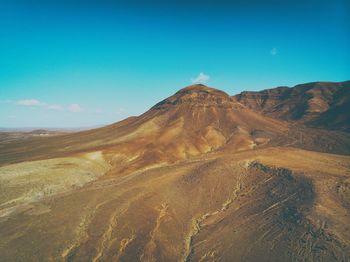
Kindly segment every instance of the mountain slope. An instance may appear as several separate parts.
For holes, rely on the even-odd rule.
[[[141,162],[150,162],[173,161],[219,149],[223,146],[234,147],[236,151],[249,149],[268,142],[274,134],[282,134],[288,130],[288,124],[271,118],[265,117],[235,102],[224,92],[201,85],[194,85],[181,90],[174,95],[162,101],[140,116],[128,119],[106,127],[53,138],[45,139],[45,143],[38,144],[38,140],[32,140],[33,144],[27,143],[12,144],[11,148],[5,145],[1,153],[7,157],[11,157],[11,151],[15,151],[13,156],[17,160],[21,159],[34,159],[56,154],[60,155],[69,152],[77,152],[89,150],[102,149],[111,153],[116,160],[115,151],[119,153],[120,157],[137,159]],[[251,135],[255,130],[259,130],[259,134]],[[12,161],[2,156],[2,161]],[[21,150],[25,150],[24,155],[20,155]]]
[[[297,123],[271,118],[253,110],[221,91],[201,85],[194,85],[183,89],[157,104],[145,113],[102,128],[51,137],[36,137],[25,140],[0,143],[0,260],[9,261],[235,261],[350,261],[350,134],[338,131],[306,127]]]
[[[350,81],[337,83],[329,82],[317,82],[298,85],[292,88],[284,87],[279,87],[258,92],[243,92],[232,97],[237,101],[254,110],[262,112],[266,115],[280,119],[296,121],[310,126],[348,131],[350,131],[350,119],[348,114],[350,107]]]
[[[60,136],[36,138],[11,143],[11,145],[0,143],[0,165],[28,160],[34,160],[55,157],[61,157],[72,154],[101,150],[109,157],[109,161],[115,163],[127,163],[129,167],[165,163],[170,163],[193,156],[225,148],[230,148],[236,151],[246,150],[271,145],[279,146],[286,145],[324,152],[350,154],[350,134],[303,128],[298,126],[293,126],[287,122],[275,119],[249,109],[225,93],[221,91],[201,85],[194,85],[182,89],[172,96],[159,103],[143,114],[137,117],[132,117],[117,123],[104,127]]]

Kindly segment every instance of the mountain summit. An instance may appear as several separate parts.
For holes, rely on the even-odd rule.
[[[153,109],[162,109],[172,105],[187,104],[198,106],[224,106],[233,101],[228,94],[222,91],[217,89],[211,88],[202,84],[195,84],[197,85],[192,85],[184,88],[175,93],[174,95],[162,101],[154,106]]]

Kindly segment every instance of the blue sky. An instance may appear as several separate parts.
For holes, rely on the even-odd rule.
[[[0,8],[0,127],[73,127],[92,126],[115,122],[131,115],[137,115],[147,110],[153,105],[183,87],[189,85],[198,77],[209,85],[233,94],[246,90],[258,90],[283,85],[292,85],[314,81],[342,81],[350,79],[350,0],[316,1],[241,0],[237,1],[180,0],[176,1],[138,0],[121,1],[103,0],[59,0],[1,0]]]

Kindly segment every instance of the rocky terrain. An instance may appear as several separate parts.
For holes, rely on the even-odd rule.
[[[0,143],[0,261],[276,261],[350,261],[350,146],[349,121],[349,82],[337,83],[310,83],[290,88],[284,87],[258,92],[244,92],[233,97],[219,90],[200,85],[189,86],[160,102],[143,114],[105,127],[80,132],[50,136],[34,136],[29,139],[18,139]]]
[[[331,129],[350,131],[350,120],[349,116],[350,106],[350,81],[337,83],[329,82],[317,82],[298,85],[292,88],[284,87],[279,87],[258,92],[243,92],[237,95],[233,96],[233,98],[251,109],[262,112],[266,115],[281,119],[295,121],[299,123],[303,123],[309,126]]]

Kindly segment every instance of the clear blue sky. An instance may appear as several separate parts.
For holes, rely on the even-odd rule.
[[[314,81],[341,81],[350,80],[350,1],[346,0],[303,0],[232,1],[214,0],[143,1],[133,0],[126,1],[98,0],[36,0],[0,0],[0,127],[70,127],[91,126],[115,122],[131,115],[138,115],[159,101],[191,83],[200,74],[207,84],[233,94],[246,90],[258,90],[283,85],[292,85]]]

